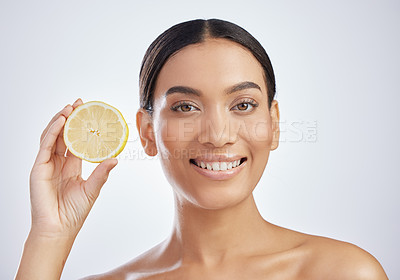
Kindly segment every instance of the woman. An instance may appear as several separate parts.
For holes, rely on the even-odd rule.
[[[279,146],[279,110],[275,95],[275,79],[271,63],[263,47],[245,30],[229,22],[214,19],[189,21],[172,27],[159,36],[151,45],[145,55],[140,74],[140,87],[141,107],[137,113],[137,126],[141,141],[146,153],[151,156],[159,154],[164,172],[174,191],[176,214],[172,233],[166,240],[127,264],[105,274],[90,277],[85,279],[353,279],[387,279],[382,267],[371,255],[353,245],[330,239],[308,235],[279,227],[264,220],[258,212],[252,193],[264,171],[270,152]],[[82,102],[79,98],[72,106],[68,105],[51,120],[41,137],[41,147],[31,173],[32,227],[26,243],[16,279],[59,279],[65,262],[75,238],[107,178],[110,171],[118,162],[114,158],[100,163],[85,182],[81,177],[81,161],[68,152],[62,139],[62,129],[67,117]]]

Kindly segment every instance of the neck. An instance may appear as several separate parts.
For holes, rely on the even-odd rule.
[[[262,242],[265,242],[266,238],[272,230],[270,225],[261,216],[256,206],[253,196],[251,195],[240,203],[234,206],[220,210],[209,210],[200,208],[188,203],[182,203],[175,197],[176,211],[174,229],[170,241],[170,245],[178,251],[183,261],[190,261],[199,262],[205,264],[220,263],[230,258],[240,255],[252,253],[256,252]]]

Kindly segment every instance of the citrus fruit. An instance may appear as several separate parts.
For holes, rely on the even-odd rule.
[[[115,157],[124,149],[127,141],[129,132],[128,127],[122,115],[117,109],[112,106],[100,101],[89,101],[75,108],[71,114],[67,119],[64,128],[64,141],[68,149],[73,155],[90,162],[101,162],[108,158]]]

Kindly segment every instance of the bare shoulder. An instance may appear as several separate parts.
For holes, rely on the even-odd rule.
[[[94,275],[89,276],[81,279],[79,280],[117,280],[126,279],[133,280],[138,278],[134,278],[130,277],[128,273],[121,267],[120,267],[110,271],[109,271],[105,273]]]
[[[147,251],[125,264],[112,270],[105,273],[89,276],[79,280],[120,280],[124,279],[129,280],[134,280],[147,279],[153,274],[152,272],[157,269],[154,265],[156,259],[158,259],[160,255],[160,252],[163,248],[163,244],[161,243]]]
[[[304,266],[304,274],[308,275],[309,279],[318,279],[322,276],[326,279],[349,279],[353,280],[360,279],[366,280],[370,279],[377,280],[383,280],[388,279],[380,263],[369,253],[353,244],[323,237],[311,236],[305,237],[304,249],[308,252],[308,257]]]

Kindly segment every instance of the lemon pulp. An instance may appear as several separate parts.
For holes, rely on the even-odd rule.
[[[127,141],[129,132],[128,127],[121,113],[116,108],[101,101],[89,101],[75,108],[67,120],[64,127],[64,142],[71,153],[80,158],[90,162],[101,162],[108,158],[115,157],[123,151]]]

